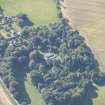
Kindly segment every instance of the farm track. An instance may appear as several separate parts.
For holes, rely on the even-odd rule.
[[[79,30],[81,34],[86,40],[86,42],[92,50],[95,55],[95,56],[98,61],[100,65],[101,70],[105,70],[105,0],[65,0],[64,5],[65,8],[62,8],[63,13],[64,17],[70,20],[70,25],[71,23],[72,27]]]

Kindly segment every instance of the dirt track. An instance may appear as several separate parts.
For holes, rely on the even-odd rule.
[[[0,85],[0,105],[13,105],[10,100],[7,94],[6,94],[4,90]]]
[[[99,63],[102,70],[105,70],[105,0],[65,0],[64,4],[63,4],[65,8],[62,8],[62,9],[64,16],[65,17],[69,19],[72,26],[73,27],[77,29],[81,32],[82,36],[85,37],[86,41],[88,44],[92,49],[95,55],[95,56]]]

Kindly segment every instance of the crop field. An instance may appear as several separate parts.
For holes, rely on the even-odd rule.
[[[105,41],[104,43],[105,39],[105,0],[65,0],[65,4],[64,4],[66,8],[62,9],[64,12],[65,17],[69,19],[71,24],[72,24],[73,27],[79,30],[80,30],[81,33],[84,38],[85,36],[86,42],[90,47],[91,47],[94,54],[100,65],[100,68],[103,70],[105,70]]]
[[[27,81],[26,80],[25,85],[27,92],[28,93],[31,100],[31,105],[44,105],[44,101],[41,95],[37,89],[33,86],[31,82]]]
[[[10,98],[8,96],[5,92],[2,86],[0,84],[0,105],[13,105],[11,102]]]
[[[0,7],[1,5],[4,10],[5,10],[5,14],[9,16],[13,15],[17,15],[19,13],[26,13],[28,15],[29,19],[37,25],[48,25],[48,24],[56,22],[58,18],[57,17],[57,12],[56,7],[55,0],[0,0]]]
[[[81,33],[81,35],[85,38],[86,42],[88,45],[92,50],[95,56],[99,63],[101,70],[104,71],[105,69],[105,37],[105,0],[65,0],[65,3],[63,4],[65,7],[66,8],[62,8],[63,13],[66,18],[70,20],[70,24],[71,24],[73,28],[78,29]],[[105,99],[104,101],[105,93],[105,87],[98,87],[98,97],[94,99],[93,104],[94,105],[105,105]]]

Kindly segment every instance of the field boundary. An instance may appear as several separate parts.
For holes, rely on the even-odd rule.
[[[70,8],[69,5],[69,1],[67,0],[63,0],[65,1],[61,3],[66,7],[64,9],[62,5],[61,6],[61,7],[64,18],[68,20],[70,25],[75,29],[79,31],[81,36],[85,39],[85,42],[87,45],[91,50],[94,55],[94,56],[97,61],[99,65],[99,68],[101,72],[105,73],[105,61],[104,63],[105,59],[104,54],[105,50],[103,46],[105,46],[105,43],[101,43],[104,42],[105,36],[103,33],[104,33],[105,24],[102,17],[105,17],[105,15],[101,13],[101,9],[105,9],[103,7],[104,7],[102,3],[101,2],[100,0],[100,4],[102,4],[102,7],[97,8],[96,11],[95,15],[92,10],[91,12],[91,8],[94,7],[92,6],[97,7],[95,3],[96,0],[93,3],[90,8],[88,8],[89,9],[87,15],[90,14],[89,19],[88,21],[88,19],[86,20],[87,17],[85,12],[84,9],[84,8],[81,8],[78,13],[76,9],[78,9],[78,6],[84,5],[82,4],[83,2],[85,6],[86,5],[87,5],[84,1],[80,3],[81,4],[76,3],[77,7],[73,8],[73,11],[71,12],[69,12],[69,9],[72,9],[73,5],[73,3]],[[78,16],[83,17],[85,18],[82,24],[81,26],[81,23],[78,21],[82,19],[78,18],[75,18]],[[94,19],[96,14],[96,16],[98,18]],[[74,4],[75,7],[75,2],[73,2]],[[79,2],[80,1],[76,0],[77,1]],[[97,16],[96,13],[97,13],[98,13]],[[87,22],[90,21],[89,23]],[[91,4],[87,4],[89,5]],[[87,6],[86,8],[87,10]],[[91,16],[91,20],[90,18]],[[84,13],[81,13],[82,12]],[[97,31],[98,30],[100,31]]]
[[[13,105],[20,105],[18,102],[9,91],[7,87],[5,85],[2,79],[0,77],[0,84],[4,91],[7,95],[11,101]]]

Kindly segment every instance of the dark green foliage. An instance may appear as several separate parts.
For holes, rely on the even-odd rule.
[[[39,63],[43,62],[44,60],[44,58],[42,54],[38,51],[35,51],[34,49],[34,51],[30,53],[30,59],[34,60],[34,62]]]
[[[14,34],[18,35],[14,37],[10,37],[8,40],[2,39],[0,39],[0,54],[4,54],[3,55],[0,59],[0,76],[4,81],[6,85],[14,96],[21,104],[26,105],[30,104],[30,101],[28,96],[25,90],[24,83],[26,79],[27,75],[27,72],[30,76],[29,79],[31,79],[33,84],[40,90],[40,92],[43,96],[46,102],[46,104],[55,105],[91,105],[92,101],[92,98],[96,97],[96,89],[94,85],[93,84],[95,83],[99,85],[103,85],[105,82],[105,76],[99,70],[98,64],[93,55],[91,51],[86,45],[84,42],[84,40],[80,35],[78,31],[73,31],[71,27],[68,25],[68,21],[62,18],[59,22],[52,25],[51,24],[49,28],[45,26],[41,27],[24,27],[20,35],[19,36],[17,32]],[[21,45],[17,42],[21,40]],[[23,17],[25,16],[19,16],[19,18]],[[14,43],[10,44],[14,41],[15,41],[15,45]]]
[[[5,50],[7,46],[7,42],[4,38],[0,38],[0,56],[3,56]]]
[[[33,24],[28,18],[26,14],[23,14],[21,13],[17,15],[18,21],[19,26],[22,28],[26,26],[32,26]]]

